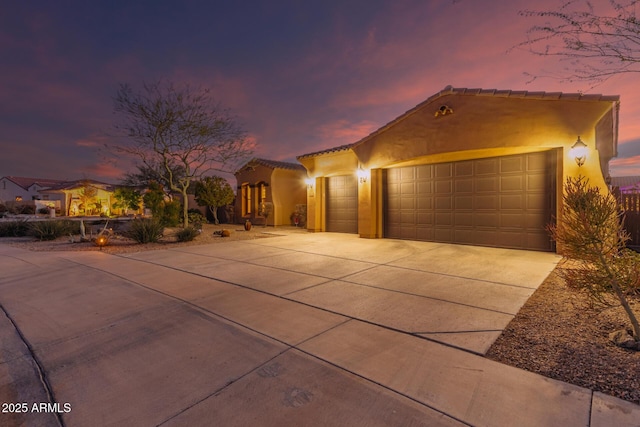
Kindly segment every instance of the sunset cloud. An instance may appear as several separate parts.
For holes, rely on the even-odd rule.
[[[539,76],[562,67],[554,58],[536,57],[521,49],[509,50],[526,37],[526,31],[538,21],[517,15],[520,9],[548,10],[558,6],[557,0],[539,0],[532,8],[530,0],[501,0],[489,3],[464,1],[430,1],[374,2],[365,8],[355,2],[331,2],[288,4],[257,2],[251,14],[235,3],[201,4],[197,10],[188,7],[160,8],[151,16],[140,4],[88,4],[80,8],[37,0],[28,4],[13,2],[0,18],[0,53],[6,60],[0,68],[0,78],[7,83],[0,92],[0,143],[5,153],[0,158],[0,176],[35,170],[52,178],[74,178],[67,175],[101,173],[104,179],[127,167],[103,167],[96,148],[109,141],[108,135],[114,120],[112,98],[120,82],[137,86],[160,78],[211,89],[216,101],[230,110],[258,144],[255,155],[294,162],[296,155],[357,141],[449,85],[474,88],[574,92],[585,89],[585,84],[570,84],[542,77],[531,82],[524,72]],[[619,146],[621,159],[614,160],[616,174],[634,170],[637,159],[629,144],[640,140],[640,97],[635,76],[619,76],[599,86],[591,93],[620,94]]]
[[[377,125],[369,121],[362,121],[355,123],[353,123],[343,119],[321,125],[317,130],[318,135],[324,140],[330,141],[337,146],[354,142],[368,135],[377,129]]]

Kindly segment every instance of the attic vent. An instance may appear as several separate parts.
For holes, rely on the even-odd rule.
[[[435,117],[442,116],[450,114],[453,114],[453,109],[450,107],[446,105],[442,105],[435,113]]]

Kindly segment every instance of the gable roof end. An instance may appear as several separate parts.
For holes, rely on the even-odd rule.
[[[350,148],[354,148],[375,136],[385,131],[394,125],[412,115],[433,102],[442,97],[449,95],[477,96],[526,99],[549,100],[553,99],[562,100],[591,101],[620,102],[620,96],[616,95],[587,94],[575,93],[550,92],[536,91],[537,92],[505,90],[472,88],[455,88],[449,85],[442,90],[428,98],[424,101],[365,137],[352,144]]]

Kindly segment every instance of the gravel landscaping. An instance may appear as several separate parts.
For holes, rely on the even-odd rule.
[[[635,403],[640,405],[640,351],[628,350],[616,346],[607,339],[610,332],[621,329],[630,329],[631,325],[622,308],[607,308],[595,307],[586,296],[567,288],[559,277],[552,273],[526,303],[486,354],[488,358],[551,378],[581,386]],[[632,300],[635,313],[640,313],[640,297]]]

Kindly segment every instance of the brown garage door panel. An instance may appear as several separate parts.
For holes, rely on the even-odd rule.
[[[358,233],[358,225],[357,221],[358,213],[357,180],[355,176],[347,175],[327,178],[326,230],[332,232]]]
[[[545,228],[551,220],[555,202],[555,155],[552,151],[520,155],[391,169],[386,171],[385,186],[385,237],[422,240],[551,251],[552,245]]]

